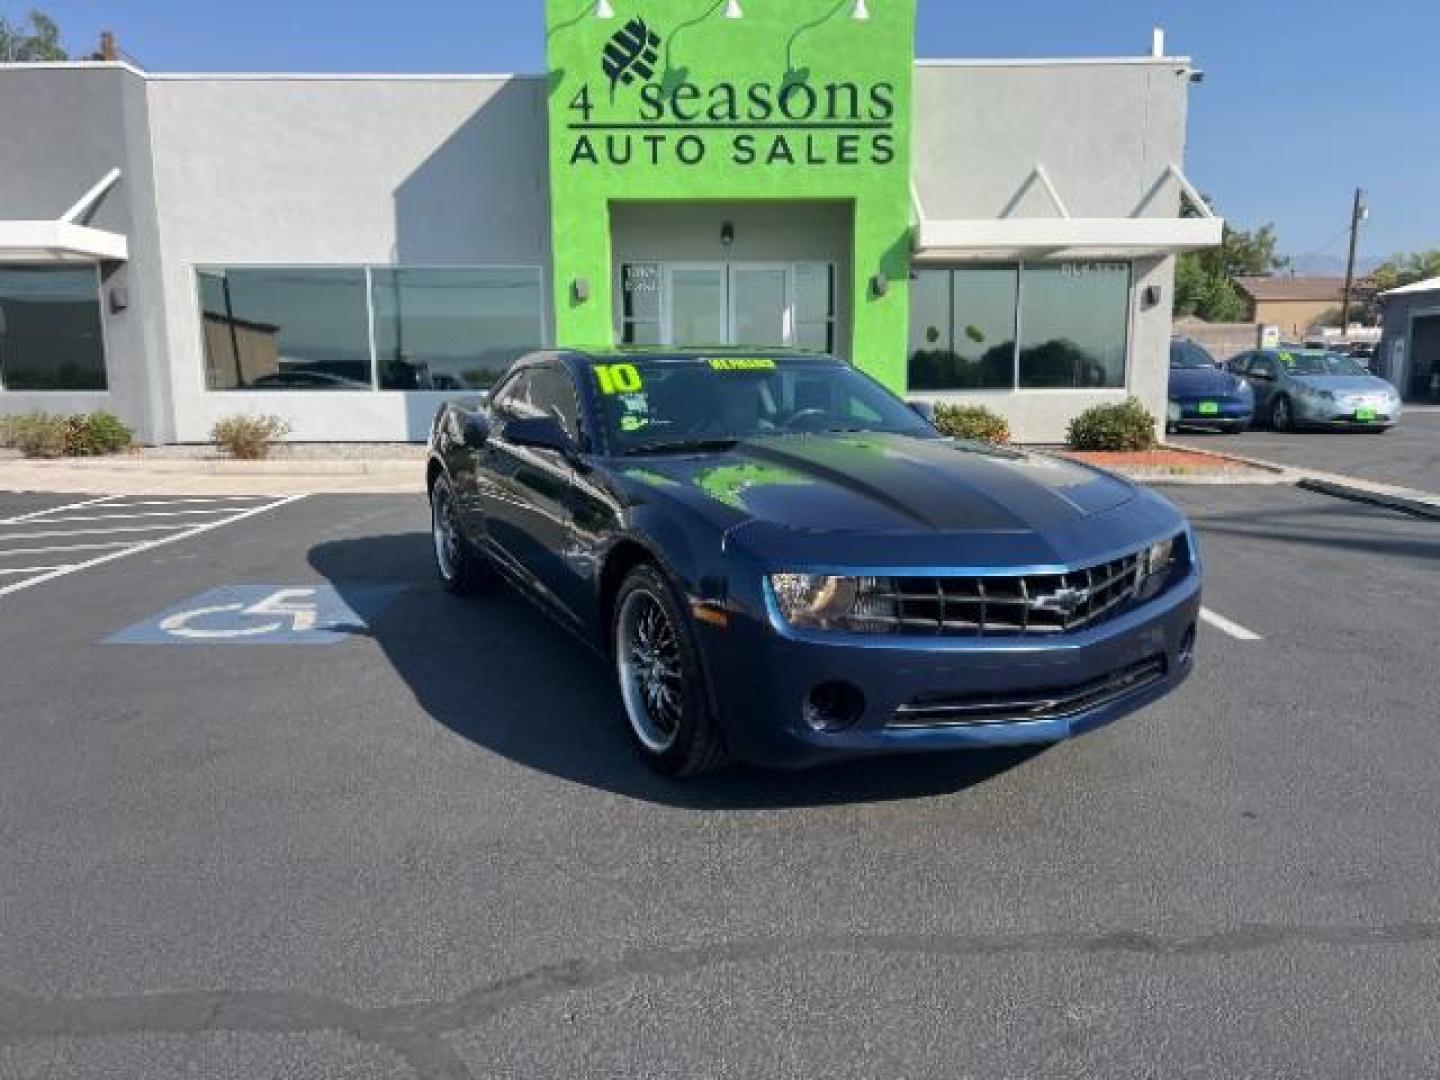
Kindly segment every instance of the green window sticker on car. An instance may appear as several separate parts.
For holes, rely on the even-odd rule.
[[[1363,407],[1357,409],[1355,413],[1355,420],[1362,422],[1373,422],[1376,418],[1376,410],[1371,407]]]
[[[1296,362],[1293,354],[1289,352],[1282,352],[1278,354],[1278,358],[1282,365],[1288,368],[1294,367]]]
[[[643,381],[639,372],[635,365],[627,363],[596,365],[594,370],[599,388],[602,394],[609,395],[633,393],[642,389]]]
[[[1218,415],[1219,407],[1217,402],[1209,401],[1199,402],[1198,410],[1201,416],[1211,416]]]
[[[709,366],[715,371],[772,371],[776,369],[776,364],[773,359],[765,358],[718,358],[709,360]]]

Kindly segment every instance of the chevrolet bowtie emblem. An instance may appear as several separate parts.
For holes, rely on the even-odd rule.
[[[1068,619],[1072,616],[1090,599],[1091,593],[1088,588],[1062,587],[1054,592],[1030,598],[1029,605],[1031,610],[1057,613]]]

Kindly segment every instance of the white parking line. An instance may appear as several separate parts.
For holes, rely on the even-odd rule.
[[[290,504],[304,498],[303,494],[279,497],[273,501],[246,508],[221,519],[194,523],[180,531],[164,536],[141,541],[72,565],[56,567],[38,575],[0,588],[0,598],[49,581],[181,540],[187,539]]]
[[[242,500],[247,503],[264,501],[274,496],[234,496],[212,497],[182,497],[158,499],[141,499],[122,496],[116,498],[127,500],[122,502],[113,502],[107,505],[117,508],[129,508],[145,506],[177,506],[203,504],[234,503]],[[239,506],[223,506],[218,509],[243,509],[243,504]]]
[[[60,569],[64,569],[67,567],[47,566],[42,567],[34,567],[10,568],[0,569],[0,574],[28,574],[46,572]]]
[[[8,518],[0,521],[0,525],[9,525],[24,522],[53,513],[64,512],[100,504],[118,496],[103,496],[68,504],[47,508]]]
[[[93,535],[103,535],[185,529],[191,526],[187,523],[172,523],[138,526],[117,526],[106,528],[63,530],[53,530],[25,533],[0,533],[0,540],[26,540],[40,538],[48,538]],[[45,525],[45,520],[23,524],[32,524]]]
[[[1247,628],[1207,608],[1201,607],[1200,616],[1203,621],[1231,637],[1241,641],[1258,641],[1263,640],[1262,636]]]
[[[175,510],[171,511],[141,511],[133,513],[125,513],[90,515],[72,515],[61,517],[51,517],[43,520],[57,522],[71,522],[125,520],[137,518],[171,517],[213,515],[231,513],[234,508],[213,508],[209,509]],[[94,509],[110,509],[108,505]]]
[[[97,550],[128,546],[132,541],[117,541],[113,542],[91,543],[82,544],[9,549],[0,549],[0,558],[21,555],[35,554],[51,552]]]

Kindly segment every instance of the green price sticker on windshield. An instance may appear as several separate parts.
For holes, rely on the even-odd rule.
[[[601,393],[607,395],[634,393],[641,390],[643,381],[635,365],[627,363],[596,365],[594,370]]]
[[[718,358],[709,360],[709,364],[712,369],[718,371],[772,371],[776,369],[775,361],[767,358]]]

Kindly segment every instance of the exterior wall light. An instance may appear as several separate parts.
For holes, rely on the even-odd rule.
[[[584,303],[589,300],[591,293],[591,286],[588,278],[581,277],[575,279],[572,283],[572,294],[576,303]]]
[[[890,283],[888,278],[883,272],[875,274],[871,279],[870,286],[872,295],[876,298],[883,298],[888,294]]]
[[[594,17],[597,19],[606,20],[613,19],[615,15],[613,8],[609,0],[597,0],[594,11]]]
[[[869,21],[870,15],[866,0],[855,0],[851,16],[853,20],[862,21]]]
[[[744,17],[744,13],[738,0],[727,0],[724,13],[724,17],[728,19],[740,19]]]
[[[726,221],[721,225],[720,239],[723,246],[728,248],[733,245],[735,238],[735,228],[732,222]]]

